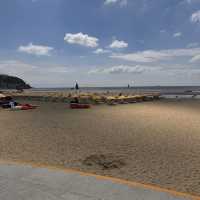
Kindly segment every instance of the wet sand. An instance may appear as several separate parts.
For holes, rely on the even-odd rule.
[[[38,109],[29,111],[8,111],[0,109],[0,159],[41,163],[41,164],[58,165],[90,172],[136,181],[158,185],[162,187],[193,194],[200,195],[200,100],[160,100],[162,101],[147,102],[127,105],[109,106],[104,105],[96,106],[88,110],[70,110],[65,103],[33,102],[33,103],[41,106]]]

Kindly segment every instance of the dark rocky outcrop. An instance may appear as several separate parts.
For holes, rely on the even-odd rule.
[[[0,89],[21,89],[19,90],[24,89],[30,89],[31,87],[30,85],[26,83],[21,79],[17,77],[11,76],[0,74]]]

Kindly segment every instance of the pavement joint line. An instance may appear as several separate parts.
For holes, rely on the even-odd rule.
[[[117,183],[129,186],[130,187],[137,187],[145,189],[147,189],[160,192],[167,193],[173,196],[178,197],[189,198],[192,200],[200,200],[200,196],[196,196],[188,193],[180,192],[170,189],[163,188],[156,185],[151,184],[147,184],[138,182],[125,180],[118,178],[107,176],[99,175],[91,173],[84,172],[80,170],[67,168],[57,165],[51,165],[38,163],[32,162],[20,161],[4,160],[0,160],[0,164],[15,165],[29,166],[35,168],[44,168],[50,170],[57,171],[61,171],[65,173],[75,173],[80,175],[83,176],[93,177],[100,180],[106,180],[110,181],[114,183]]]

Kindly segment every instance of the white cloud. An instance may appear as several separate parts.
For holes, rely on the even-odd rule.
[[[48,46],[34,45],[31,43],[27,44],[29,45],[23,46],[19,46],[18,50],[19,52],[23,52],[25,53],[34,55],[39,56],[49,56],[51,51],[55,48],[53,48]]]
[[[168,32],[164,29],[160,30],[160,33],[164,33]]]
[[[152,62],[164,61],[172,59],[178,57],[193,57],[200,54],[200,48],[193,48],[187,49],[175,49],[161,50],[155,51],[157,50],[149,50],[143,51],[127,54],[113,54],[109,57],[128,61],[139,62],[145,63]]]
[[[200,2],[200,0],[184,0],[189,4],[196,3]]]
[[[19,77],[23,79],[28,83],[29,83],[33,86],[41,87],[41,83],[43,86],[47,85],[54,86],[54,87],[63,85],[72,79],[73,78],[69,75],[66,81],[66,76],[72,73],[73,73],[74,69],[72,67],[63,65],[57,65],[53,64],[53,65],[49,64],[37,65],[28,63],[18,60],[0,60],[0,74],[6,74],[15,76]]]
[[[92,37],[86,34],[84,34],[80,32],[80,33],[73,34],[71,33],[67,33],[64,38],[64,41],[70,44],[80,44],[78,45],[89,47],[94,48],[98,46],[98,43],[99,39],[95,37]]]
[[[110,45],[109,47],[115,49],[123,48],[127,48],[128,47],[128,43],[127,43],[124,41],[114,40]]]
[[[4,61],[0,61],[0,74],[2,73],[7,74],[11,74],[18,75],[23,74],[29,72],[38,72],[38,74],[42,72],[51,73],[65,73],[70,71],[69,68],[69,67],[57,65],[52,65],[42,66],[30,64],[17,60],[2,60]]]
[[[199,10],[195,12],[194,12],[191,17],[192,18],[190,18],[192,23],[200,23],[200,10]]]
[[[187,46],[187,48],[193,48],[199,46],[199,43],[197,42],[192,42],[194,43],[189,43]]]
[[[177,32],[173,34],[173,37],[181,37],[182,35],[182,33],[181,32]]]
[[[105,0],[104,3],[105,5],[109,5],[118,3],[121,7],[126,6],[128,4],[128,0]]]
[[[197,55],[193,57],[192,58],[190,61],[191,62],[195,62],[200,61],[200,54],[198,55]]]
[[[17,75],[21,75],[19,74],[24,73],[31,70],[35,70],[37,67],[33,65],[29,64],[16,60],[2,60],[4,61],[0,61],[0,74],[4,74]]]
[[[116,3],[120,0],[105,0],[104,4],[109,4]]]
[[[109,67],[100,67],[89,71],[88,73],[91,74],[139,74],[148,73],[148,75],[153,72],[153,74],[158,72],[163,74],[168,73],[174,74],[179,73],[184,73],[186,74],[191,72],[195,72],[196,70],[200,71],[200,69],[196,68],[195,68],[191,63],[186,65],[178,64],[158,64],[154,65],[150,64],[140,65],[120,65]]]
[[[89,71],[89,74],[127,74],[131,73],[136,74],[140,74],[150,70],[152,69],[149,67],[137,65],[135,66],[119,65],[120,66],[115,66],[101,69],[97,69]]]
[[[126,73],[130,73],[139,74],[145,72],[147,69],[141,66],[133,66],[135,67],[121,65],[120,66],[116,66],[109,69],[107,69],[107,73],[114,74]]]
[[[96,49],[93,53],[97,54],[101,54],[110,53],[112,51],[105,49],[100,48]]]
[[[125,65],[99,66],[96,69],[88,71],[93,68],[90,66],[86,66],[80,69],[72,66],[59,65],[51,64],[36,64],[26,63],[22,61],[14,60],[0,60],[0,73],[12,75],[17,76],[23,79],[28,83],[35,87],[55,87],[72,86],[74,82],[77,78],[77,72],[81,74],[79,77],[79,81],[81,84],[93,86],[98,83],[102,86],[112,84],[116,85],[123,84],[130,78],[130,79],[134,76],[139,83],[144,84],[148,84],[148,81],[151,81],[154,86],[155,83],[160,84],[165,84],[170,82],[172,84],[180,83],[183,79],[183,83],[186,83],[186,79],[189,74],[195,74],[200,73],[200,70],[197,65],[191,63],[185,64],[167,64],[169,63],[157,64],[153,63],[141,65],[129,64],[131,65]],[[189,83],[194,83],[194,79],[188,78]],[[183,78],[182,80],[176,78],[182,76]],[[88,73],[93,75],[90,76],[89,77]],[[199,85],[199,78],[197,82]],[[112,78],[110,77],[112,74]]]

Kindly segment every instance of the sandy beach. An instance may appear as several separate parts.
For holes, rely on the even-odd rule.
[[[98,174],[111,176],[136,181],[158,185],[162,187],[193,194],[200,195],[200,100],[190,99],[186,100],[163,100],[124,105],[110,106],[105,105],[95,106],[87,110],[69,110],[67,103],[37,102],[27,101],[31,103],[41,106],[35,110],[25,111],[11,111],[0,109],[0,160],[7,160],[22,161],[53,165],[58,165]]]

